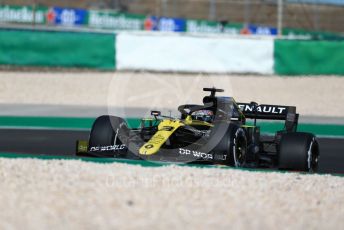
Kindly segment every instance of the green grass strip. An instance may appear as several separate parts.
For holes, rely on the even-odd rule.
[[[21,128],[36,128],[59,129],[85,129],[89,130],[91,128],[95,118],[61,117],[32,117],[10,116],[0,116],[0,127]],[[313,133],[319,136],[331,136],[344,137],[344,125],[326,124],[299,124],[298,131],[309,132]],[[277,131],[283,129],[283,122],[260,122],[256,123],[261,127],[261,132],[267,134],[273,134]],[[127,118],[128,125],[132,128],[135,128],[139,126],[140,120],[136,118]]]
[[[66,129],[64,128],[73,129],[89,129],[92,125],[94,118],[82,118],[60,117],[27,117],[3,116],[5,117],[0,117],[0,126],[5,127],[28,127],[47,128],[51,128]]]

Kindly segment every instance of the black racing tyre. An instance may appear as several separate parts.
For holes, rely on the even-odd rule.
[[[244,167],[246,163],[247,149],[247,140],[245,132],[245,130],[237,124],[232,123],[228,125],[227,124],[226,130],[225,134],[221,137],[221,140],[216,147],[216,152],[220,152],[224,153],[227,157],[226,158],[226,164],[230,166],[237,167]]]
[[[230,148],[229,152],[231,157],[232,157],[231,162],[235,167],[241,167],[245,166],[247,154],[247,140],[244,129],[240,127],[239,127],[232,129]]]
[[[125,137],[128,131],[128,128],[125,120],[119,117],[104,115],[97,118],[93,124],[89,138],[89,151],[93,152],[97,152],[101,146],[107,146],[120,145],[125,144]],[[108,152],[114,152],[111,150]]]
[[[280,169],[289,170],[303,171],[310,172],[315,172],[318,170],[319,150],[319,146],[314,134],[299,132],[293,133],[287,133],[282,135],[281,140],[279,147],[278,160],[278,166]]]

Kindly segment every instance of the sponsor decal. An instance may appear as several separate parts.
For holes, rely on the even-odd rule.
[[[149,141],[149,143],[154,144],[152,145],[156,144],[159,144],[163,142],[164,142],[165,139],[164,136],[161,135],[161,134],[157,134],[153,136]]]
[[[288,108],[279,106],[266,105],[259,105],[256,109],[256,110],[258,113],[275,114],[284,114]],[[245,112],[249,112],[254,113],[254,106],[249,104],[238,104],[239,108],[245,113]]]
[[[186,149],[182,148],[179,148],[179,154],[182,155],[188,155],[192,156],[196,158],[201,158],[205,160],[211,160],[213,159],[213,155],[208,153],[205,153],[193,150]]]
[[[51,8],[50,8],[46,16],[47,21],[51,24],[61,25],[65,26],[69,26],[84,25],[86,21],[87,17],[87,11],[82,9],[63,8],[57,7],[53,7]]]
[[[169,126],[163,126],[161,130],[166,131],[172,131],[174,128],[175,127]]]
[[[245,35],[277,35],[277,29],[273,27],[258,26],[254,25],[250,25],[230,24],[226,22],[224,23],[214,21],[200,20],[187,20],[186,26],[186,30],[187,32],[196,33],[222,33],[236,35],[240,34]]]
[[[123,150],[127,148],[126,145],[122,144],[123,145],[116,145],[104,146],[100,146],[92,147],[90,148],[90,152],[97,152],[101,151],[99,152],[106,151],[114,151]]]
[[[240,31],[240,34],[243,35],[251,35],[252,33],[250,29],[248,27],[244,26]]]
[[[214,160],[226,161],[227,157],[227,155],[217,154],[214,155]]]
[[[228,34],[237,35],[240,33],[240,29],[230,24],[223,25],[219,22],[202,20],[187,20],[186,25],[186,32],[195,33],[223,33]]]
[[[56,19],[56,14],[54,10],[52,9],[54,8],[50,8],[47,13],[46,16],[47,23],[52,24],[54,24]]]
[[[147,30],[175,32],[184,32],[185,30],[186,24],[186,20],[184,19],[177,18],[159,17],[161,18],[154,16],[150,16],[145,19],[144,25],[144,29]]]
[[[154,30],[154,29],[156,26],[156,21],[151,17],[147,17],[144,21],[144,30],[150,31]]]
[[[186,28],[187,32],[194,33],[220,33],[221,31],[221,25],[218,23],[212,23],[205,21],[191,20],[187,20],[187,26]]]
[[[0,21],[6,22],[27,23],[32,23],[43,24],[45,19],[46,8],[40,7],[36,8],[34,12],[33,8],[30,6],[22,6],[24,7],[18,6],[0,6]]]
[[[146,149],[150,149],[154,147],[154,145],[150,144],[146,145],[145,146]]]
[[[144,16],[121,13],[101,11],[97,11],[91,10],[90,12],[89,10],[88,25],[91,27],[103,28],[107,29],[126,30],[142,30],[144,26]]]
[[[248,27],[248,31],[249,30],[251,34],[258,35],[273,35],[273,36],[277,35],[277,28],[272,27],[260,26],[253,25],[249,25]]]

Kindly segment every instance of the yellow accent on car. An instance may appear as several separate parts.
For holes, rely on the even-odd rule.
[[[80,153],[87,153],[88,149],[88,141],[81,141],[81,140],[77,142],[77,152]]]
[[[152,138],[139,149],[139,154],[144,155],[151,155],[155,154],[159,151],[161,147],[168,139],[174,132],[175,130],[181,126],[184,126],[184,123],[179,120],[166,119],[166,120],[161,121],[161,122],[158,127],[158,131],[154,134]]]
[[[192,118],[189,114],[184,121],[184,124],[189,125],[202,125],[206,126],[213,127],[213,125],[209,123],[204,121],[194,120]]]

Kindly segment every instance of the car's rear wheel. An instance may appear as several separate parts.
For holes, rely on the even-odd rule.
[[[296,132],[294,133],[287,133],[282,135],[281,141],[279,146],[278,161],[278,166],[280,169],[301,171],[314,172],[318,171],[319,151],[319,146],[317,141],[314,135],[309,133]]]

